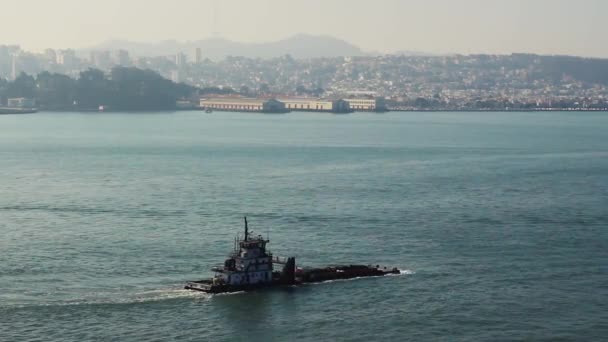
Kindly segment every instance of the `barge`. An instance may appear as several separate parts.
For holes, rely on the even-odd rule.
[[[185,286],[186,289],[211,293],[221,293],[247,291],[265,288],[323,282],[323,281],[380,276],[400,273],[399,269],[395,267],[389,268],[378,265],[338,265],[319,268],[298,268],[294,257],[281,258],[273,255],[266,247],[270,240],[249,232],[247,218],[244,217],[245,229],[243,237],[237,236],[234,242],[234,250],[223,264],[212,268],[215,274],[212,278],[188,282]]]

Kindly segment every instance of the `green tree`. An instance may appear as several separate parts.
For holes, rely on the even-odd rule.
[[[5,79],[0,78],[0,105],[5,104],[6,104],[7,95],[7,91],[9,82]]]
[[[77,106],[84,109],[96,109],[100,106],[108,104],[110,97],[110,85],[103,72],[103,71],[96,69],[89,69],[80,73],[80,77],[76,83],[77,87],[75,99]]]
[[[6,96],[9,98],[15,98],[22,97],[31,98],[35,98],[36,94],[36,83],[33,77],[22,72],[14,81],[8,84],[7,92]]]
[[[40,108],[55,109],[63,109],[71,107],[75,99],[76,91],[76,82],[71,78],[62,74],[53,74],[46,71],[38,74],[36,81],[37,83],[37,103]]]
[[[195,89],[184,84],[177,84],[164,78],[153,71],[134,68],[117,67],[112,70],[111,75],[110,102],[108,103],[111,107],[130,110],[153,109],[171,109],[175,108],[176,100],[189,97]]]
[[[266,94],[270,93],[270,86],[266,83],[262,83],[259,87],[259,93],[262,94]]]

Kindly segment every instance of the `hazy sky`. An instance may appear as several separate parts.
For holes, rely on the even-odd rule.
[[[196,40],[210,37],[215,29],[224,38],[240,41],[271,41],[287,37],[296,33],[305,33],[331,35],[349,41],[367,50],[386,52],[398,50],[411,50],[438,53],[496,53],[529,52],[548,54],[565,54],[608,57],[608,0],[166,0],[0,0],[0,44],[17,43],[26,49],[39,50],[44,48],[89,47],[109,39],[123,39],[136,41],[181,40]],[[214,25],[214,7],[217,7],[217,25]]]

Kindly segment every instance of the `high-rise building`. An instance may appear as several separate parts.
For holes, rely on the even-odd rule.
[[[114,52],[114,64],[121,66],[128,66],[132,63],[131,62],[128,50],[122,50],[122,49]]]
[[[175,57],[175,64],[179,67],[183,66],[186,64],[186,60],[187,62],[186,56],[183,52],[179,52]]]
[[[96,68],[103,69],[108,69],[111,67],[112,63],[111,54],[110,56],[110,51],[104,50],[102,51],[91,51],[90,60],[91,64],[93,64]]]
[[[57,54],[55,50],[50,48],[45,50],[44,54],[47,60],[52,63],[56,63],[57,59]]]
[[[19,68],[18,62],[19,62],[20,47],[16,45],[0,45],[0,78],[13,78],[18,74],[16,69]]]
[[[19,65],[19,55],[18,53],[14,53],[12,56],[11,65],[11,79],[14,80],[16,79],[19,74],[19,69],[18,71]]]
[[[7,53],[12,54],[10,55],[17,53],[21,51],[21,49],[19,45],[3,45],[4,48],[6,48]]]
[[[195,62],[196,64],[200,64],[202,61],[202,52],[201,48],[196,48],[195,51]]]
[[[57,64],[63,65],[64,66],[68,68],[70,68],[74,66],[76,59],[76,55],[74,50],[70,49],[65,49],[67,50],[60,50],[57,54]]]

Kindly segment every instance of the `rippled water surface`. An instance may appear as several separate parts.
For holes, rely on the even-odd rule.
[[[0,341],[68,341],[83,340],[157,341],[176,340],[255,341],[488,340],[602,340],[608,336],[608,117],[606,113],[408,113],[333,115],[294,113],[287,115],[183,112],[179,113],[117,114],[40,113],[34,115],[0,116]],[[270,237],[274,254],[296,256],[299,264],[381,263],[405,269],[403,275],[335,282],[253,293],[211,296],[181,290],[185,281],[211,275],[209,267],[222,262],[241,228],[243,215],[249,216],[252,229]]]

